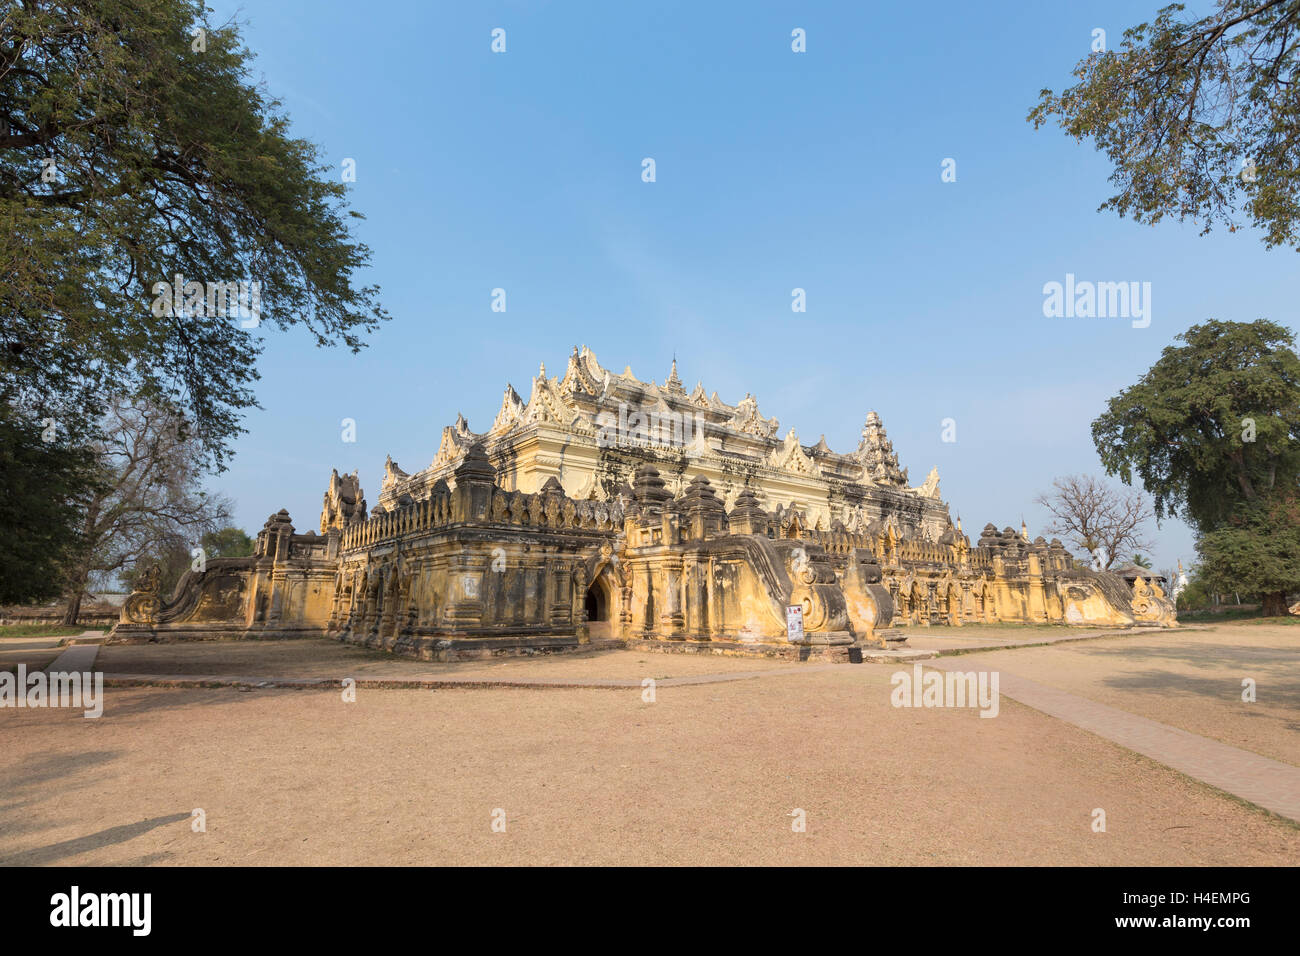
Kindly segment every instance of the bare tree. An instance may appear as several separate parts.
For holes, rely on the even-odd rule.
[[[201,448],[187,436],[184,419],[165,407],[144,402],[111,402],[102,430],[103,438],[96,443],[99,477],[96,488],[78,503],[82,514],[82,545],[67,564],[64,624],[76,624],[84,591],[92,575],[98,580],[108,579],[133,566],[141,557],[175,547],[177,541],[196,541],[205,532],[213,530],[229,519],[230,505],[226,499],[210,496],[201,489]]]
[[[1138,490],[1122,491],[1093,476],[1071,475],[1054,480],[1054,492],[1037,496],[1034,501],[1048,509],[1054,518],[1046,529],[1048,533],[1067,538],[1104,569],[1109,569],[1120,555],[1152,550],[1153,543],[1145,537],[1145,523],[1155,516],[1147,497]]]

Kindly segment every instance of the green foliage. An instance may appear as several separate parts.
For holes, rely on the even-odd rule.
[[[1182,3],[1161,8],[1154,19],[1125,31],[1120,48],[1094,53],[1075,66],[1076,84],[1058,95],[1045,88],[1028,118],[1037,128],[1053,119],[1075,140],[1091,139],[1113,164],[1111,180],[1120,190],[1100,206],[1151,224],[1167,216],[1201,222],[1205,233],[1217,222],[1235,231],[1242,211],[1264,231],[1267,246],[1300,245],[1300,139],[1296,135],[1300,101],[1295,94],[1300,51],[1294,39],[1300,27],[1300,0],[1218,0],[1218,10],[1194,21],[1184,18]]]
[[[141,555],[130,570],[122,574],[123,582],[133,588],[138,577],[153,565],[157,565],[160,571],[158,583],[159,593],[165,597],[172,594],[176,586],[187,571],[191,569],[195,560],[192,550],[193,544],[178,537],[153,550]],[[245,557],[253,555],[256,541],[241,529],[230,526],[203,534],[198,543],[206,560],[217,558]]]
[[[72,501],[94,487],[95,473],[87,463],[94,458],[84,449],[73,446],[28,417],[16,414],[14,410],[0,401],[0,519],[0,604],[24,604],[53,598],[62,590],[62,571],[69,554],[79,546],[80,516]]]
[[[51,415],[73,436],[92,435],[110,396],[127,396],[182,410],[207,454],[221,468],[244,410],[253,405],[261,328],[303,325],[320,345],[341,343],[356,351],[362,336],[386,317],[374,287],[357,287],[353,279],[369,262],[369,249],[349,236],[344,186],[310,142],[292,137],[279,103],[249,81],[249,60],[234,24],[208,29],[199,0],[68,0],[0,3],[0,399],[40,417]],[[261,327],[253,330],[227,314],[156,314],[154,286],[179,274],[188,282],[260,282]],[[43,176],[49,158],[54,176]]]
[[[256,541],[241,529],[231,526],[204,535],[200,542],[206,553],[208,558],[240,557],[251,556],[254,552]]]
[[[1177,601],[1178,612],[1203,610],[1209,608],[1212,602],[1212,594],[1204,579],[1194,573],[1189,576],[1188,585],[1180,592]]]
[[[1285,593],[1300,588],[1300,451],[1300,365],[1290,331],[1264,319],[1248,324],[1210,320],[1179,335],[1185,345],[1168,347],[1142,380],[1110,400],[1107,411],[1092,424],[1093,439],[1106,470],[1130,483],[1135,474],[1154,498],[1157,516],[1180,514],[1197,527],[1201,579],[1210,590],[1260,594],[1265,615],[1285,614]]]
[[[1132,564],[1150,570],[1153,566],[1150,558],[1140,553],[1134,553],[1130,560]]]
[[[1202,575],[1209,589],[1225,593],[1236,592],[1265,595],[1264,615],[1284,613],[1279,607],[1280,596],[1300,590],[1300,495],[1278,495],[1265,502],[1245,504],[1220,527],[1203,535],[1196,541]]]
[[[173,594],[176,586],[192,564],[189,544],[178,538],[141,554],[134,565],[128,570],[121,573],[121,578],[127,589],[134,590],[143,574],[149,569],[155,566],[159,569],[157,584],[159,595],[165,599]]]
[[[29,637],[36,638],[50,638],[70,636],[78,636],[88,630],[96,630],[83,625],[77,626],[70,626],[40,623],[41,624],[20,624],[0,625],[0,637],[7,638]]]
[[[1259,500],[1277,490],[1294,490],[1300,471],[1300,359],[1293,350],[1294,341],[1288,329],[1266,320],[1244,323],[1210,320],[1177,336],[1185,345],[1167,347],[1155,365],[1137,383],[1109,401],[1107,411],[1092,424],[1093,439],[1106,471],[1131,484],[1135,475],[1153,496],[1157,518],[1181,513],[1203,533],[1216,529],[1235,512],[1239,503]]]

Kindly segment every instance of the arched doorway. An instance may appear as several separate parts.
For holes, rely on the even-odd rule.
[[[588,633],[590,638],[599,639],[608,638],[610,634],[610,603],[608,591],[603,582],[603,578],[599,578],[591,584],[586,593],[585,600],[586,619],[588,624]]]
[[[995,623],[997,619],[995,595],[986,580],[981,589],[981,598],[980,605],[982,620],[986,623]]]

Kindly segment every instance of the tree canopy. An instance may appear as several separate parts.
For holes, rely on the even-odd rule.
[[[1197,542],[1201,573],[1209,587],[1222,592],[1239,592],[1263,595],[1263,614],[1270,616],[1286,614],[1285,595],[1300,588],[1300,496],[1292,493],[1275,496],[1266,502],[1241,506],[1218,528],[1201,536]]]
[[[1106,470],[1130,484],[1136,476],[1153,496],[1157,516],[1180,515],[1196,527],[1202,571],[1216,589],[1262,594],[1265,614],[1285,614],[1284,593],[1300,588],[1300,444],[1300,362],[1290,330],[1267,320],[1244,323],[1210,320],[1177,336],[1185,344],[1168,347],[1138,383],[1114,397],[1092,427],[1094,442]]]
[[[1297,94],[1300,0],[1218,0],[1218,10],[1197,19],[1185,17],[1183,3],[1162,7],[1153,19],[1125,31],[1120,48],[1095,51],[1073,69],[1078,82],[1058,95],[1046,88],[1027,117],[1037,128],[1053,119],[1076,140],[1090,139],[1114,166],[1110,179],[1119,190],[1100,206],[1151,224],[1167,216],[1198,221],[1206,233],[1217,223],[1235,231],[1246,218],[1263,230],[1265,244],[1300,246],[1300,98]]]
[[[0,604],[23,603],[53,598],[63,590],[64,558],[79,542],[80,519],[73,499],[94,484],[93,457],[85,449],[53,440],[52,423],[43,424],[18,415],[0,401],[0,499]]]
[[[1177,336],[1183,345],[1166,347],[1155,365],[1137,383],[1110,400],[1107,410],[1092,425],[1093,439],[1106,471],[1130,484],[1135,475],[1153,497],[1157,517],[1179,514],[1203,532],[1217,528],[1242,500],[1255,501],[1278,489],[1294,489],[1300,470],[1300,359],[1295,353],[1292,332],[1268,320],[1245,323],[1210,320]]]
[[[318,344],[361,348],[362,336],[386,317],[375,287],[356,284],[370,251],[349,233],[346,188],[310,142],[292,136],[279,102],[249,80],[250,56],[233,24],[209,28],[198,0],[6,0],[0,12],[0,399],[34,417],[54,416],[64,434],[79,438],[92,432],[110,397],[140,398],[184,412],[190,432],[220,469],[245,409],[254,406],[261,328],[304,325]],[[254,321],[225,304],[224,283],[256,288],[260,297]],[[164,297],[158,283],[178,284],[183,288]]]

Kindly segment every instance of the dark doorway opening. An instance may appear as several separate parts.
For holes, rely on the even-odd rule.
[[[588,622],[603,622],[608,621],[608,602],[603,588],[597,584],[593,584],[587,591],[585,599],[586,614]]]
[[[603,640],[611,637],[611,630],[613,626],[611,622],[610,591],[599,581],[592,583],[585,596],[585,607],[587,619],[587,637],[592,640]]]

